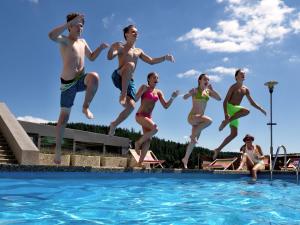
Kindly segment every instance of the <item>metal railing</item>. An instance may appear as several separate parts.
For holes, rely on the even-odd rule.
[[[287,164],[287,151],[285,147],[285,146],[282,145],[278,147],[276,153],[274,161],[272,163],[271,172],[270,170],[271,182],[273,178],[273,173],[276,163],[278,156],[279,150],[282,148],[284,152],[284,168],[286,168]],[[299,167],[299,164],[298,165]]]
[[[298,159],[298,164],[296,168],[296,178],[297,176],[296,181],[297,179],[297,184],[299,184],[299,173],[300,163],[300,159]]]

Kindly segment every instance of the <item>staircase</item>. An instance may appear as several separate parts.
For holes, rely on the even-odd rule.
[[[0,164],[18,164],[17,159],[16,161],[15,157],[4,137],[1,132],[0,135]]]

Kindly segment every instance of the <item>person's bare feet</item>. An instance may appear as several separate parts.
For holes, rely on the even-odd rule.
[[[184,169],[188,169],[187,165],[188,163],[184,158],[180,161],[182,161],[184,168]]]
[[[216,159],[220,151],[216,149],[214,151],[213,160],[217,160]]]
[[[147,167],[144,163],[143,165],[143,162],[138,162],[137,165],[137,167],[140,167],[142,169],[147,169]]]
[[[243,170],[243,167],[239,167],[235,170],[240,171],[238,170]]]
[[[59,156],[55,156],[54,160],[53,161],[55,164],[60,165],[61,163],[61,157]]]
[[[126,95],[120,95],[119,101],[122,106],[124,106],[126,103]]]
[[[229,121],[227,120],[223,120],[220,126],[219,127],[219,131],[222,131],[226,125],[227,125]]]
[[[115,134],[116,127],[113,122],[111,123],[110,124],[108,135],[112,136],[116,135]]]
[[[87,108],[83,107],[82,111],[86,116],[88,119],[93,119],[94,118],[93,113],[88,109],[90,108]]]

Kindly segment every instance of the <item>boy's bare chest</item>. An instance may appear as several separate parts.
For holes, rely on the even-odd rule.
[[[67,47],[69,47],[68,52],[69,50],[70,54],[78,55],[82,55],[84,52],[84,44],[81,42],[75,42],[71,44]]]
[[[133,49],[134,48],[126,49],[125,47],[123,48],[122,49],[120,53],[120,56],[123,57],[134,58],[134,59],[139,57],[140,53],[140,50],[135,48]]]
[[[235,96],[243,97],[246,93],[246,88],[242,87],[238,88],[236,88],[233,93],[234,97]]]

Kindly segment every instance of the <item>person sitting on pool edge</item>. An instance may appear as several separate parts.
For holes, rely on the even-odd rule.
[[[266,169],[265,168],[264,160],[264,156],[261,148],[259,145],[253,144],[254,138],[254,137],[249,134],[247,134],[243,139],[243,140],[245,144],[240,148],[240,152],[242,152],[242,158],[241,163],[237,170],[242,170],[245,164],[247,165],[248,171],[249,169],[252,176],[252,180],[256,182],[257,176],[257,171]]]

